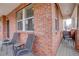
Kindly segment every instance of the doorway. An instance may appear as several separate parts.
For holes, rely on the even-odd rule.
[[[7,20],[7,38],[9,38],[9,20]]]

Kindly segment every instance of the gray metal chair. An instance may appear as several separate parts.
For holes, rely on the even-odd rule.
[[[1,52],[3,49],[4,44],[6,47],[7,50],[8,48],[8,46],[12,45],[13,47],[15,43],[16,44],[17,43],[19,38],[20,38],[20,33],[15,32],[12,39],[8,40],[4,40],[2,43]],[[6,51],[6,54],[8,54],[8,51]]]
[[[31,52],[32,54],[32,46],[35,39],[35,35],[33,34],[28,34],[28,39],[27,37],[26,43],[19,46],[14,46],[14,52],[16,56],[18,56],[30,53]]]
[[[69,38],[70,38],[69,32],[68,31],[64,31],[63,34],[64,39]]]
[[[18,40],[20,37],[20,33],[16,32],[15,32],[12,39],[10,40],[5,40],[3,41],[3,45],[9,45],[13,44],[13,45],[18,42]]]

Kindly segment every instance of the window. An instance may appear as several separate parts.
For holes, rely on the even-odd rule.
[[[28,9],[26,8],[25,7],[26,11],[25,10],[26,14],[25,13],[26,17],[26,18],[34,16],[33,15],[33,11],[31,7],[31,5]]]
[[[18,25],[18,30],[22,30],[23,29],[23,25],[22,21],[20,21],[16,24]]]
[[[32,5],[27,6],[29,7],[24,8],[24,9],[19,11],[17,14],[17,29],[21,31],[33,31],[34,29],[34,19],[33,14]]]
[[[25,11],[25,30],[28,31],[26,30],[30,31],[34,30],[34,20],[33,22],[34,19],[33,14],[32,5],[30,5],[29,7],[28,5],[28,9],[26,6]]]
[[[79,20],[77,18],[77,27],[79,30]]]
[[[59,20],[57,19],[55,19],[55,30],[58,31],[59,29]]]
[[[22,20],[23,16],[23,10],[19,10],[21,11],[17,12],[17,20]]]
[[[30,19],[26,19],[25,22],[25,30],[29,30],[27,31],[32,30],[30,31],[34,30],[33,18],[28,18]]]
[[[22,22],[23,18],[23,10],[19,10],[21,11],[17,12],[16,17],[17,15],[17,29],[19,30],[23,30],[23,20]]]
[[[2,22],[0,17],[0,32],[1,30],[1,23],[2,25],[1,21]]]

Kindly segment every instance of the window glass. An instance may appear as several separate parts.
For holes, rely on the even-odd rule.
[[[57,19],[55,19],[55,30],[58,31],[59,29],[59,20]]]
[[[23,28],[23,22],[21,21],[16,23],[18,23],[18,30],[22,30]]]
[[[26,20],[25,23],[25,30],[30,30],[30,31],[34,30],[33,18]]]
[[[25,20],[25,30],[28,30],[28,20]]]
[[[1,17],[0,19],[0,32],[1,30]]]
[[[23,16],[23,10],[19,10],[21,11],[17,12],[17,20],[22,20]]]
[[[33,31],[34,29],[34,25],[33,21],[34,19],[33,14],[32,5],[27,6],[29,7],[24,8],[24,9],[19,11],[18,13],[17,11],[17,26],[18,30],[29,31]]]
[[[31,6],[28,7],[30,8],[25,8],[26,16],[26,18],[34,16],[33,15],[33,11]]]

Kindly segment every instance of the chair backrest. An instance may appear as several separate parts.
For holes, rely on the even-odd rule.
[[[13,44],[17,42],[20,37],[19,38],[20,34],[21,33],[15,32],[13,35],[13,37],[11,41]]]
[[[64,31],[63,34],[65,38],[66,36],[69,37],[69,32],[68,31]]]
[[[31,52],[32,50],[32,46],[35,39],[35,35],[33,34],[28,34],[28,37],[26,41],[26,48],[30,50]]]

